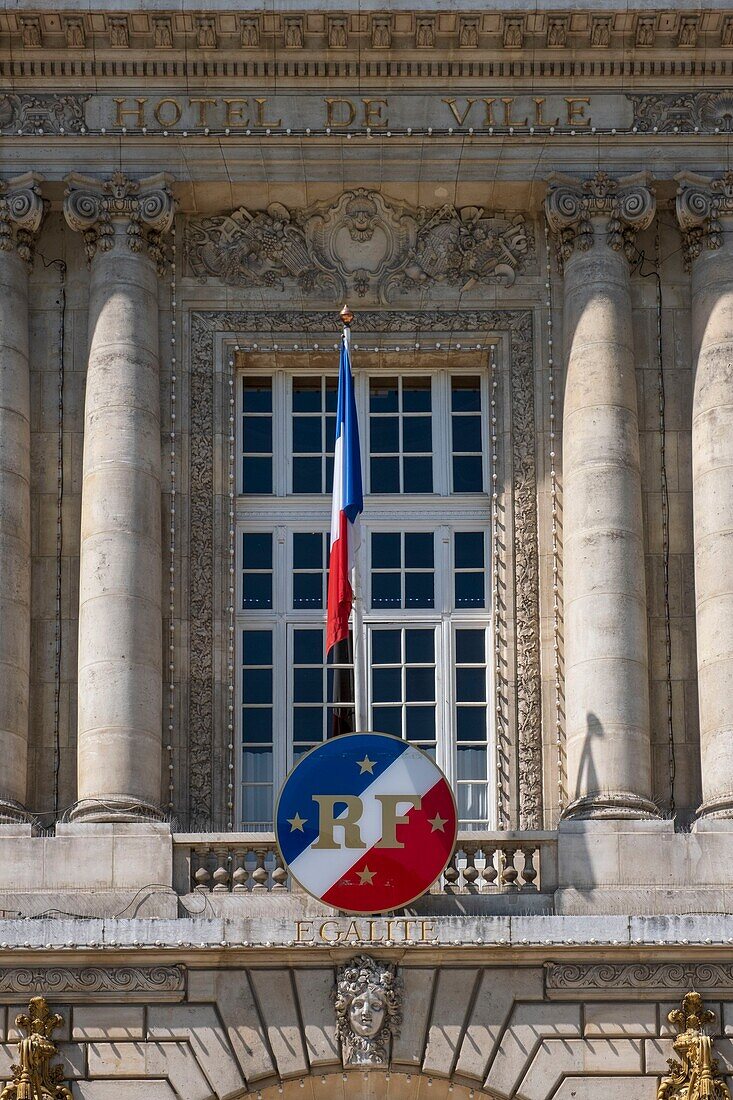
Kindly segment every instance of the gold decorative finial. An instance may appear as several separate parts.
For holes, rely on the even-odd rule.
[[[7,1084],[0,1094],[0,1100],[72,1100],[72,1094],[63,1081],[63,1066],[51,1065],[50,1060],[59,1053],[51,1034],[63,1023],[62,1017],[51,1012],[45,997],[37,996],[30,999],[28,1012],[19,1014],[16,1018],[16,1026],[27,1035],[18,1040],[18,1063],[12,1065],[13,1080]]]
[[[705,1030],[715,1019],[715,1014],[704,1006],[701,995],[692,990],[683,997],[681,1008],[669,1012],[668,1019],[679,1031],[672,1047],[681,1060],[669,1059],[670,1074],[662,1078],[657,1093],[657,1100],[731,1100],[729,1090],[719,1070],[718,1061],[712,1055],[712,1040]]]
[[[350,326],[353,320],[354,315],[346,303],[341,310],[339,315],[342,321],[345,326]]]

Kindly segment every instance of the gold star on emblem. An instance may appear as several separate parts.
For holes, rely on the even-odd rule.
[[[307,820],[300,817],[296,811],[296,815],[291,819],[287,819],[287,820],[291,827],[291,832],[297,831],[304,832],[303,827]]]
[[[444,832],[444,827],[448,819],[442,818],[437,812],[433,819],[428,819],[428,822],[431,826],[431,832],[439,831]]]
[[[371,871],[366,865],[362,872],[357,872],[357,875],[362,885],[367,884],[371,885],[376,873],[376,872]]]
[[[373,768],[376,762],[374,762],[369,759],[367,753],[362,761],[357,761],[357,763],[360,767],[360,774],[367,772],[373,775]]]

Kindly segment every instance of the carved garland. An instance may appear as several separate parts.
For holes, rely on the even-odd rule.
[[[189,616],[190,620],[189,787],[189,828],[195,831],[213,828],[221,816],[221,793],[215,793],[215,776],[224,775],[220,739],[215,733],[215,644],[214,593],[218,575],[214,560],[221,547],[216,525],[220,511],[214,466],[215,404],[214,338],[217,333],[257,333],[328,332],[334,327],[332,312],[245,311],[197,311],[191,316],[190,441],[190,549]],[[511,358],[511,433],[515,560],[514,592],[516,635],[516,747],[518,771],[522,778],[518,793],[518,826],[523,829],[542,828],[542,753],[539,642],[539,584],[537,530],[532,317],[528,310],[468,310],[454,311],[359,311],[360,332],[381,333],[420,332],[508,332]]]

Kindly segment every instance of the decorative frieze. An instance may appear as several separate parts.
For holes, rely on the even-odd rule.
[[[343,193],[337,200],[291,211],[280,203],[271,203],[265,211],[251,212],[242,207],[230,213],[187,222],[185,246],[189,271],[200,278],[213,277],[227,284],[248,288],[265,287],[291,296],[294,288],[332,300],[356,296],[389,303],[401,295],[438,283],[464,293],[480,283],[495,282],[511,286],[534,254],[534,237],[523,216],[495,216],[478,207],[413,207],[386,199],[379,191],[361,188]]]
[[[633,258],[636,232],[647,227],[651,223],[655,210],[655,201],[649,186],[649,174],[642,172],[618,180],[601,170],[581,181],[556,173],[550,177],[546,209],[549,225],[557,237],[558,262],[563,265],[575,249],[586,252],[592,247],[594,232],[593,219],[606,219],[605,231],[608,245],[615,251],[623,251],[629,261]]]
[[[169,177],[162,173],[139,181],[130,179],[122,172],[115,172],[110,179],[101,181],[73,173],[68,177],[64,210],[67,222],[72,229],[83,234],[87,257],[90,263],[97,249],[103,252],[111,250],[114,242],[114,220],[127,220],[127,241],[131,252],[138,253],[147,248],[161,274],[163,259],[163,235],[171,228],[174,212],[174,201],[168,187]]]
[[[632,127],[641,132],[657,132],[662,133],[677,132],[686,133],[698,130],[713,130],[717,128],[725,132],[733,132],[733,93],[726,91],[691,91],[680,94],[644,94],[627,96],[633,106],[633,116]]]
[[[576,963],[547,963],[545,969],[545,988],[549,999],[611,999],[615,997],[626,1000],[639,998],[646,999],[668,998],[691,988],[707,993],[723,996],[733,995],[733,964],[719,962],[673,963],[620,963],[605,962],[592,964]]]
[[[0,1000],[11,1003],[24,1002],[31,996],[42,993],[64,1003],[110,1002],[117,1003],[121,1000],[139,1000],[147,1003],[182,1000],[185,994],[186,972],[184,967],[175,965],[139,966],[99,966],[71,967],[46,965],[41,967],[12,967],[0,968]]]
[[[78,134],[85,129],[84,109],[90,95],[52,94],[8,94],[0,95],[0,132],[7,134],[33,134],[37,133],[52,134]]]
[[[7,182],[0,181],[0,251],[9,251],[16,250],[21,259],[30,265],[33,260],[34,241],[43,219],[45,205],[40,192],[39,179],[32,173],[26,173]]]

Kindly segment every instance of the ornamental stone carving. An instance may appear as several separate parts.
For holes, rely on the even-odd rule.
[[[615,251],[623,251],[629,261],[633,258],[636,232],[647,227],[652,221],[655,210],[655,199],[649,187],[649,174],[644,172],[618,179],[600,171],[584,181],[553,173],[549,181],[549,191],[546,201],[546,213],[551,230],[557,235],[558,262],[562,266],[576,248],[581,252],[591,249],[595,229],[594,221],[604,219],[608,245]]]
[[[34,134],[39,132],[52,134],[69,133],[74,134],[82,132],[85,126],[84,105],[91,98],[87,95],[60,95],[6,94],[0,96],[0,133]]]
[[[263,287],[282,292],[293,288],[331,300],[353,296],[389,302],[412,291],[438,283],[466,292],[479,283],[494,281],[509,287],[534,254],[534,237],[522,216],[497,217],[478,207],[456,208],[450,205],[432,209],[390,202],[377,191],[361,188],[343,193],[337,200],[291,211],[279,203],[271,203],[265,211],[251,212],[242,207],[230,214],[189,221],[186,230],[186,255],[190,272],[202,279],[212,276],[228,284],[249,288]]]
[[[399,1035],[402,1018],[402,984],[395,965],[377,961],[367,955],[357,955],[338,968],[334,1000],[336,1011],[338,1037],[341,1043],[343,1064],[367,1068],[386,1067],[389,1063],[392,1037]]]
[[[74,967],[57,966],[0,968],[0,997],[5,1001],[26,1000],[29,995],[43,991],[66,1003],[85,1002],[91,997],[97,1002],[128,1000],[139,1000],[148,1003],[183,1000],[186,975],[185,967],[177,965],[158,965],[154,966],[96,966]]]
[[[161,274],[164,260],[163,236],[171,227],[175,210],[175,204],[169,188],[170,177],[162,173],[139,181],[130,179],[123,172],[115,172],[110,179],[101,181],[73,173],[68,177],[64,211],[69,227],[83,234],[87,256],[90,263],[97,249],[108,252],[114,245],[114,221],[127,221],[127,241],[131,252],[138,253],[147,250]]]
[[[628,1000],[631,996],[653,999],[669,997],[673,993],[679,994],[693,986],[698,990],[728,996],[733,993],[733,965],[721,962],[675,963],[587,963],[547,963],[545,970],[545,985],[549,999],[597,999],[609,999],[615,996]]]
[[[39,178],[32,173],[26,173],[6,182],[0,181],[0,251],[11,251],[15,249],[20,257],[28,264],[32,264],[35,237],[43,219],[45,205],[40,193]]]
[[[726,132],[733,132],[733,94],[729,91],[700,91],[681,94],[650,94],[628,95],[633,107],[632,126],[640,132],[692,132],[696,130],[711,131],[717,129]]]
[[[57,1046],[52,1037],[54,1031],[64,1023],[60,1015],[52,1013],[45,998],[40,996],[30,999],[28,1012],[19,1014],[15,1021],[16,1027],[27,1034],[18,1040],[18,1062],[11,1066],[13,1077],[0,1094],[0,1100],[72,1100],[72,1093],[63,1081],[63,1067],[59,1064],[51,1066],[51,1059],[58,1055]]]
[[[668,1015],[669,1022],[677,1027],[679,1033],[673,1043],[673,1048],[680,1060],[668,1059],[671,1074],[662,1078],[657,1093],[657,1100],[730,1100],[730,1092],[720,1072],[718,1061],[712,1055],[712,1038],[706,1032],[706,1028],[715,1021],[715,1013],[705,1008],[700,993],[691,990],[683,998],[681,1008],[671,1011]]]
[[[722,231],[721,216],[733,216],[733,171],[728,171],[717,177],[709,178],[689,172],[680,173],[676,178],[679,186],[676,202],[677,217],[685,239],[685,255],[687,267],[704,249],[717,250],[722,246]]]

